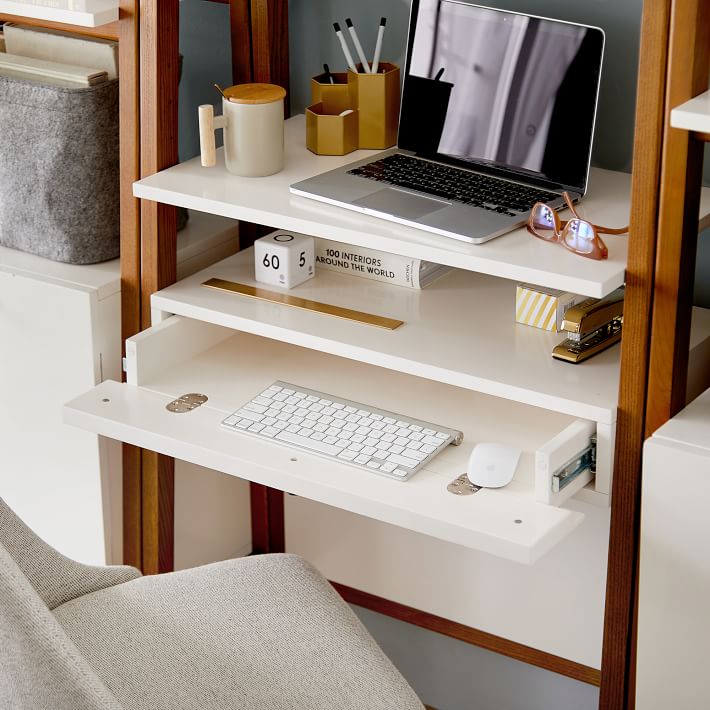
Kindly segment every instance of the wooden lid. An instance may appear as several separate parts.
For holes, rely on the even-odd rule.
[[[262,83],[248,83],[230,87],[224,90],[224,96],[231,102],[243,104],[259,104],[270,103],[282,100],[286,95],[285,89],[277,85]]]

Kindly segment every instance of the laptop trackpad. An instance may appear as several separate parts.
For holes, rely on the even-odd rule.
[[[413,220],[438,210],[450,207],[451,203],[436,199],[421,196],[391,188],[385,188],[352,202],[366,209],[382,213],[394,215],[406,219]]]

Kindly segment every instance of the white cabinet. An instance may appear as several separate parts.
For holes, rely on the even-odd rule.
[[[67,400],[107,379],[120,380],[120,280],[118,260],[87,266],[62,264],[10,249],[0,247],[0,389],[4,394],[0,412],[0,496],[41,536],[64,553],[88,564],[121,561],[121,444],[62,423],[62,406]],[[203,542],[210,541],[212,555],[225,557],[248,550],[250,539],[246,485],[213,472],[198,471],[179,462],[176,471],[176,504],[179,508],[208,506],[221,527],[212,528],[187,515],[179,516],[176,558],[181,567],[204,561]],[[239,237],[233,221],[196,213],[179,236],[178,271],[181,278],[235,252]],[[223,501],[223,514],[214,502]],[[196,493],[195,480],[201,482]]]
[[[641,530],[636,705],[644,710],[665,710],[671,707],[681,710],[693,710],[708,707],[710,695],[710,679],[707,672],[707,661],[710,656],[710,612],[707,607],[710,595],[710,401],[710,389],[660,429],[644,445]]]

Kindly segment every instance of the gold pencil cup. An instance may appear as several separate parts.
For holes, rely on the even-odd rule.
[[[358,111],[354,110],[345,116],[325,112],[323,103],[318,103],[306,108],[306,143],[309,150],[320,155],[344,155],[358,149]]]
[[[353,109],[357,107],[359,114],[359,147],[365,149],[382,149],[394,146],[397,140],[400,100],[400,70],[395,64],[380,62],[378,74],[358,73],[348,70],[348,81]]]
[[[328,80],[328,76],[324,73],[314,77],[311,80],[311,104],[323,103],[324,114],[338,114],[347,109],[353,108],[350,98],[350,90],[347,73],[330,73],[330,75],[335,82],[331,84]]]

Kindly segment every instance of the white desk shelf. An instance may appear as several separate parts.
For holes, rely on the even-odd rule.
[[[118,20],[118,0],[48,0],[22,1],[0,0],[0,13],[16,15],[36,19],[88,27],[97,27]]]
[[[710,133],[710,90],[688,101],[671,111],[671,125],[675,128],[704,133]]]
[[[403,320],[405,324],[392,331],[209,288],[201,284],[212,277],[254,285],[253,250],[248,249],[152,295],[152,310],[185,316],[355,360],[575,416],[609,424],[616,420],[620,348],[616,346],[579,367],[552,359],[551,350],[565,336],[515,323],[515,283],[481,274],[455,270],[422,291],[393,286],[357,277],[319,270],[315,278],[288,292],[303,298]],[[710,312],[697,314],[703,325],[702,331],[710,338]]]
[[[573,418],[549,412],[542,416],[534,408],[399,373],[175,316],[127,341],[128,384],[107,381],[65,406],[65,421],[100,434],[442,539],[518,562],[532,563],[569,534],[583,519],[579,512],[535,503],[533,482],[535,450],[571,423]],[[278,378],[373,405],[463,429],[465,442],[459,447],[449,447],[411,480],[404,483],[353,469],[312,455],[221,428],[220,420]],[[515,443],[525,451],[514,482],[502,490],[483,490],[473,496],[459,497],[447,492],[446,485],[463,472],[473,444],[490,440]],[[183,416],[165,410],[165,404],[186,392],[202,392],[210,398],[205,405]]]

